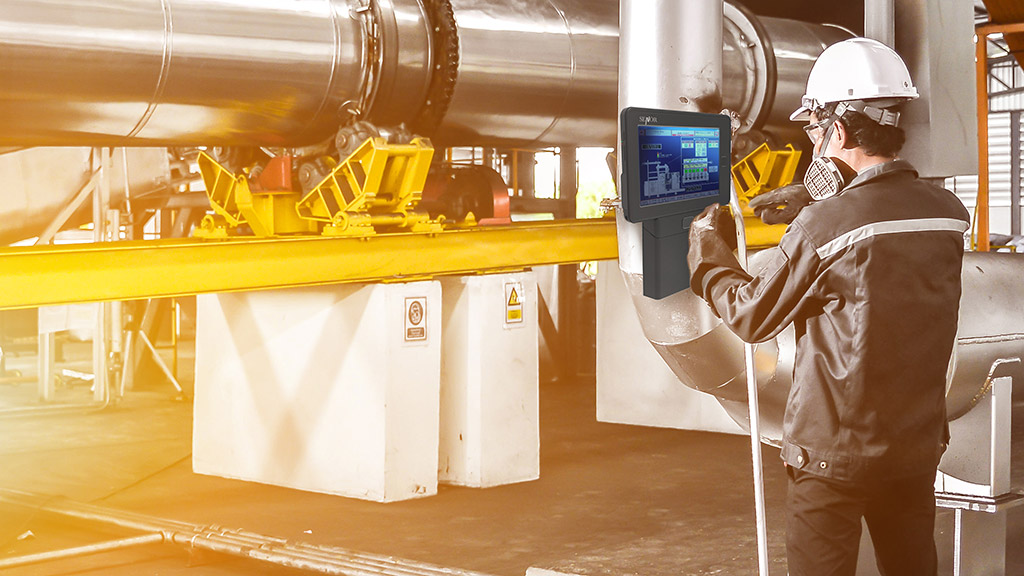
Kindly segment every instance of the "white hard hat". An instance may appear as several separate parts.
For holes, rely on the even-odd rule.
[[[823,105],[836,102],[892,99],[894,103],[917,98],[919,94],[912,82],[907,66],[896,52],[881,42],[865,38],[853,38],[831,45],[822,52],[811,69],[800,107],[790,116],[790,120],[797,120]]]

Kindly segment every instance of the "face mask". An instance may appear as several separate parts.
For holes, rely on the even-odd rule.
[[[820,150],[815,152],[814,158],[805,173],[804,184],[811,197],[816,201],[822,200],[839,194],[856,173],[850,166],[840,159],[828,157],[823,155],[834,130],[834,121],[828,127],[822,138]]]
[[[803,181],[806,188],[811,197],[816,201],[822,200],[839,194],[847,184],[849,180],[842,167],[846,168],[845,172],[854,172],[851,167],[841,160],[822,156],[814,159],[808,168]]]

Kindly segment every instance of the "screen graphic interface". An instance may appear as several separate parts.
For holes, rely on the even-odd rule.
[[[651,206],[669,202],[717,195],[719,191],[719,130],[715,128],[656,126],[639,126],[638,131],[639,157],[639,172],[642,191],[640,206]]]

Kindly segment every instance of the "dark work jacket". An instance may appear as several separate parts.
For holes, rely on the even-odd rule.
[[[748,342],[768,341],[793,322],[796,333],[794,376],[784,418],[782,458],[789,465],[821,476],[853,481],[892,478],[934,472],[948,439],[944,396],[948,366],[957,331],[964,238],[969,222],[968,212],[951,192],[918,179],[911,164],[898,160],[866,169],[838,196],[815,203],[802,210],[783,236],[776,254],[754,278],[743,271],[727,249],[702,250],[697,290],[735,333]]]

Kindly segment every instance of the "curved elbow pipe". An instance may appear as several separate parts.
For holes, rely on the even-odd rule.
[[[989,375],[994,367],[1011,360],[1024,360],[1024,313],[1015,290],[1017,280],[1024,275],[1024,256],[1014,254],[970,252],[964,256],[959,327],[947,384],[947,411],[950,421],[961,417],[977,404],[989,387]],[[672,296],[673,315],[689,321],[675,322],[646,312],[643,296],[634,296],[645,332],[683,385],[714,395],[733,419],[745,428],[747,424],[746,379],[741,340],[731,333],[689,289]],[[763,440],[779,444],[786,401],[792,383],[795,354],[795,332],[791,325],[775,339],[755,347]],[[757,270],[769,259],[774,248],[751,256],[749,269]],[[631,276],[626,282],[633,294],[641,294],[642,277]],[[688,330],[680,331],[677,326],[687,326]]]

